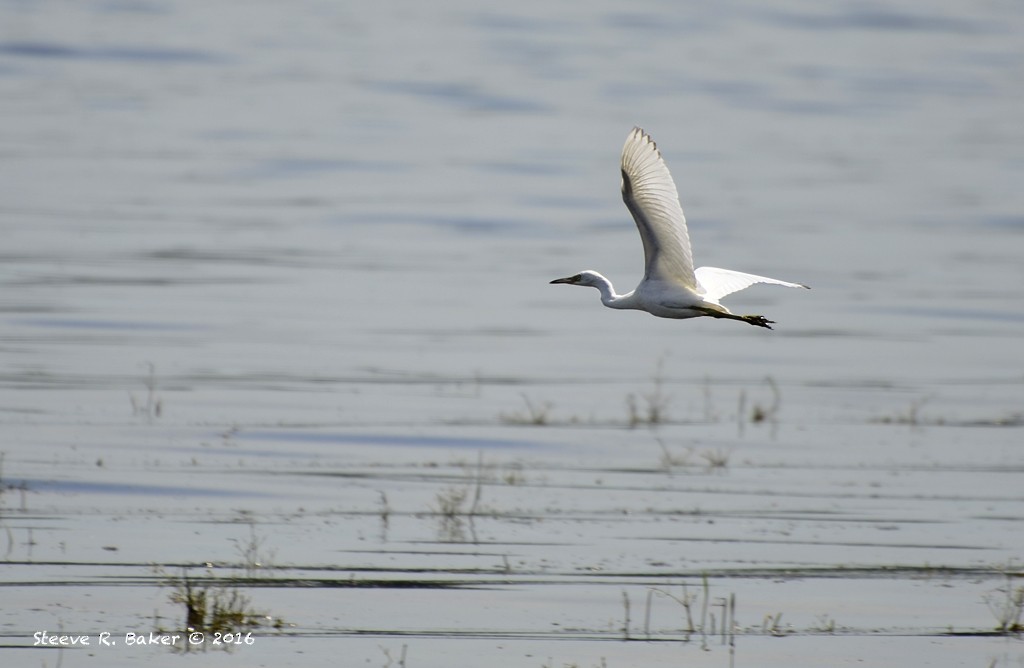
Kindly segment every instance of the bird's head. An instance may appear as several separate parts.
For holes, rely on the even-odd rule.
[[[596,272],[587,270],[568,277],[552,280],[549,284],[565,284],[596,287],[602,283],[608,282]]]

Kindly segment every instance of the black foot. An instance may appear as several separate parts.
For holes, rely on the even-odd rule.
[[[770,325],[775,323],[762,316],[756,315],[741,316],[744,321],[752,325],[763,327],[769,329],[773,329]]]

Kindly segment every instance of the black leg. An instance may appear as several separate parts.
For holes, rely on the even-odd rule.
[[[743,321],[749,324],[766,328],[773,329],[770,325],[775,323],[760,315],[737,315],[716,310],[711,308],[701,307],[691,307],[698,310],[710,317]]]
[[[747,315],[739,318],[752,325],[763,327],[769,329],[773,328],[769,325],[775,323],[760,315]]]

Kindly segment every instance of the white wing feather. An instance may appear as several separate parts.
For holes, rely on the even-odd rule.
[[[634,128],[623,147],[621,166],[623,199],[635,221],[642,239],[645,255],[645,280],[677,283],[695,291],[697,287],[687,227],[675,184],[653,140],[641,128]]]
[[[713,267],[700,267],[695,270],[695,276],[703,297],[706,301],[717,302],[724,296],[744,289],[759,283],[772,284],[795,288],[805,288],[809,286],[766,277]]]

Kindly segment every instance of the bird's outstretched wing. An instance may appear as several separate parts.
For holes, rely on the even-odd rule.
[[[717,303],[722,297],[760,283],[779,285],[787,287],[800,288],[808,288],[806,285],[725,269],[713,267],[700,267],[695,270],[696,281],[699,285],[698,291],[705,300]]]
[[[695,278],[691,250],[686,223],[673,179],[652,138],[637,126],[632,130],[623,148],[621,166],[623,199],[635,221],[642,239],[645,255],[645,279],[674,282],[696,290],[697,283]]]

